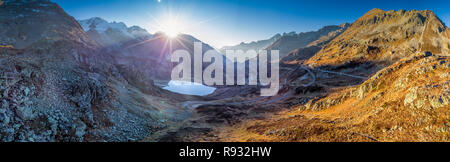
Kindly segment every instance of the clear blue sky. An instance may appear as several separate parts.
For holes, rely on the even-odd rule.
[[[365,13],[373,8],[380,8],[385,10],[412,9],[421,10],[428,9],[434,11],[446,24],[450,24],[450,0],[444,0],[332,0],[159,0],[113,0],[52,0],[61,6],[66,11],[77,19],[84,19],[92,17],[101,17],[109,21],[125,22],[128,26],[137,25],[145,28],[152,33],[161,30],[161,25],[156,24],[164,22],[167,17],[174,17],[182,23],[176,25],[184,28],[181,32],[193,35],[201,40],[214,46],[218,47],[256,40],[265,39],[279,33],[294,31],[301,32],[316,30],[323,26],[339,24],[346,22],[352,22]]]

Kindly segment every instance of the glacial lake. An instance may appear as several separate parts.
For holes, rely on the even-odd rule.
[[[205,96],[213,93],[216,89],[217,88],[207,86],[197,83],[188,82],[184,81],[179,81],[171,80],[168,84],[167,86],[163,87],[163,89],[173,92],[183,94],[190,95]]]

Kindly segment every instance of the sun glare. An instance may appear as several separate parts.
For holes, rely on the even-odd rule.
[[[161,27],[161,31],[165,33],[168,37],[173,38],[177,37],[182,31],[184,25],[180,20],[175,18],[170,17],[166,19],[166,20],[162,22]]]
[[[147,22],[147,24],[150,28],[154,29],[155,33],[160,32],[164,33],[167,37],[172,38],[176,38],[181,34],[192,34],[188,32],[191,30],[195,30],[196,27],[207,21],[201,21],[199,22],[195,21],[193,22],[189,17],[189,12],[183,11],[178,11],[174,12],[170,7],[165,11],[161,11],[157,16],[150,15],[152,14],[147,14],[152,20]]]

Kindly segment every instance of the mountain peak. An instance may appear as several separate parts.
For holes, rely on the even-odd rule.
[[[17,48],[25,48],[33,44],[49,40],[53,42],[63,40],[77,44],[81,44],[86,47],[94,48],[98,47],[96,43],[90,40],[81,27],[73,17],[69,15],[57,4],[46,0],[6,0],[0,7],[0,15],[2,15],[2,19],[0,19],[0,42],[7,45],[12,45]],[[26,30],[20,30],[22,29],[28,29]]]
[[[352,24],[348,23],[344,23],[337,26],[339,26],[339,27],[343,28],[347,28]]]
[[[443,24],[436,15],[433,11],[429,10],[397,10],[399,11],[392,10],[386,11],[379,9],[376,8],[371,10],[358,19],[355,23],[356,24],[364,24],[366,25],[372,23],[399,23],[399,21],[405,21],[402,19],[408,19],[409,23],[416,23],[420,25],[425,23],[426,19],[437,19]]]
[[[91,24],[93,23],[97,24],[104,23],[109,23],[107,21],[99,17],[94,17],[89,19],[83,20],[78,20],[81,21],[86,21]]]
[[[331,42],[306,63],[316,65],[316,66],[341,64],[350,61],[355,61],[384,62],[388,65],[400,59],[408,56],[417,52],[423,52],[428,51],[432,53],[448,53],[449,41],[449,36],[445,34],[447,28],[442,22],[432,11],[428,10],[419,11],[415,10],[406,11],[404,10],[393,11],[395,10],[385,11],[378,9],[373,9],[358,19],[342,34]]]
[[[380,13],[385,12],[385,11],[379,8],[374,8],[372,9],[365,14],[367,14]]]
[[[127,27],[126,23],[113,21],[114,22],[109,22],[99,17],[93,17],[93,18],[82,20],[78,20],[78,21],[86,32],[88,33],[89,37],[104,46],[118,45],[137,39],[150,39],[152,36],[144,29],[140,27],[136,26]]]
[[[122,22],[118,22],[112,21],[114,22],[109,22],[99,17],[94,17],[92,18],[83,20],[79,20],[79,22],[85,31],[89,31],[87,30],[93,29],[99,32],[104,32],[108,30],[109,28],[114,29],[123,30],[127,30],[128,27],[123,23]]]

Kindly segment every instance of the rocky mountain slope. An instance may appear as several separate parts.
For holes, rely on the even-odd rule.
[[[119,46],[130,41],[140,41],[149,39],[153,36],[142,28],[137,26],[127,27],[124,23],[120,22],[108,22],[104,19],[97,17],[78,21],[87,34],[88,34],[89,38],[97,42],[105,47],[112,46]]]
[[[310,100],[307,104],[292,107],[292,109],[281,113],[266,120],[249,121],[239,126],[230,128],[226,131],[221,131],[219,137],[223,137],[224,141],[345,141],[365,141],[369,142],[380,141],[388,142],[393,141],[448,141],[450,136],[449,131],[450,123],[449,119],[450,115],[450,100],[449,96],[450,90],[449,77],[450,71],[449,56],[431,55],[423,53],[416,53],[407,58],[402,59],[390,66],[381,70],[361,85],[337,90],[323,98]]]
[[[152,80],[170,80],[172,69],[174,66],[170,59],[171,53],[177,50],[187,50],[193,59],[194,51],[194,43],[198,42],[202,43],[202,54],[209,50],[213,50],[215,49],[205,43],[190,35],[185,34],[181,34],[174,38],[169,37],[163,33],[156,33],[152,39],[142,41],[134,43],[125,44],[122,49],[114,51],[117,64],[126,66],[130,65],[135,66],[135,69],[140,70],[144,70],[144,73],[149,74]],[[204,64],[205,68],[208,64]]]
[[[327,37],[332,37],[336,35],[338,35],[346,29],[349,25],[348,23],[337,26],[339,25],[326,26],[322,28],[317,31],[314,31],[302,33],[293,33],[285,34],[275,42],[266,48],[268,50],[279,50],[280,52],[280,57],[284,57],[285,56],[290,52],[296,49],[311,46],[315,46],[320,45],[317,41],[321,41],[321,39],[330,39]]]
[[[48,1],[23,1],[5,0],[0,7],[0,24],[2,29],[0,32],[0,40],[3,45],[11,45],[16,48],[20,49],[44,42],[70,41],[71,43],[90,48],[95,48],[99,46],[96,43],[90,40],[87,35],[83,31],[75,19],[67,14],[57,5]]]
[[[328,33],[328,35],[324,36],[323,36],[312,42],[305,47],[299,48],[294,50],[290,52],[285,56],[280,59],[281,64],[299,64],[309,59],[322,49],[322,48],[346,30],[351,25],[346,23],[339,26],[342,27],[338,30],[333,31]]]
[[[283,93],[295,90],[294,95],[279,104],[289,110],[258,120],[248,120],[240,124],[213,132],[217,136],[216,140],[221,141],[449,141],[449,129],[450,108],[449,101],[449,80],[450,68],[448,50],[448,28],[430,11],[384,11],[375,9],[370,11],[351,25],[346,31],[334,39],[310,59],[306,61],[305,68],[314,73],[314,85],[306,87],[292,86],[281,91]],[[309,77],[304,73],[290,73],[300,79]]]
[[[449,40],[448,29],[436,15],[432,12],[427,10],[423,11],[407,11],[403,10],[397,11],[385,11],[378,9],[373,9],[354,22],[350,28],[327,45],[316,55],[306,63],[313,66],[320,66],[334,64],[342,64],[351,61],[386,63],[388,65],[415,52],[422,52],[429,51],[433,53],[449,53]]]
[[[0,51],[0,116],[0,141],[137,141],[150,135],[167,126],[165,122],[173,120],[181,120],[184,116],[177,101],[188,98],[188,96],[173,94],[157,87],[150,82],[146,82],[146,92],[135,86],[114,63],[111,53],[104,53],[99,45],[90,40],[77,21],[63,11],[57,4],[43,0],[26,1],[16,0],[9,0],[0,5],[2,33]]]

